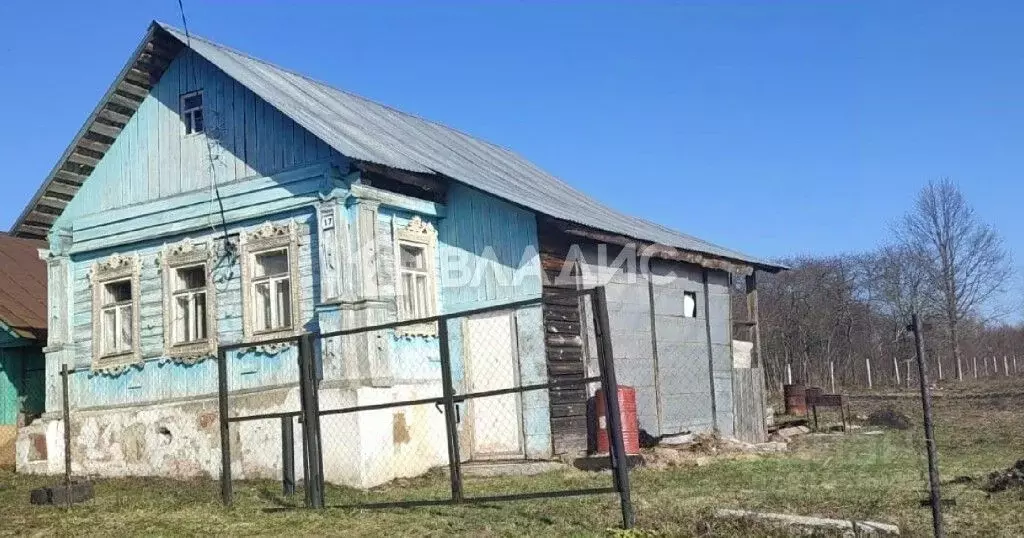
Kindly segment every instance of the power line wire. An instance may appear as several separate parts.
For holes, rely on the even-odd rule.
[[[225,253],[230,253],[230,247],[226,219],[223,202],[220,194],[216,176],[216,171],[214,159],[212,152],[211,138],[205,124],[204,123],[203,135],[206,145],[210,173],[211,187],[211,203],[214,197],[217,202],[222,223],[223,231],[223,238]],[[191,37],[183,4],[183,0],[177,0],[178,5],[186,40],[186,46],[192,54],[189,60],[189,66],[194,84],[198,89],[199,85],[198,76],[196,72],[195,61],[196,52],[191,45]],[[210,221],[210,226],[213,231],[217,231],[211,218]]]

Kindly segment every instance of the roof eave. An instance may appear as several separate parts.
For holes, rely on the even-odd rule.
[[[128,74],[145,52],[147,47],[154,39],[157,32],[165,32],[156,21],[152,21],[148,27],[145,35],[103,95],[47,176],[45,180],[21,213],[10,229],[10,234],[17,237],[40,239],[46,239],[39,233],[30,233],[25,230],[26,221],[52,186],[58,173],[62,171],[72,155],[82,143],[86,136],[94,127],[98,119],[118,89],[126,80]],[[54,220],[58,217],[60,213],[56,213]],[[48,225],[45,232],[49,232]]]

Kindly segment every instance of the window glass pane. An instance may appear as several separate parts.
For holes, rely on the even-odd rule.
[[[193,112],[193,132],[204,132],[204,121],[202,108]]]
[[[415,315],[415,311],[414,306],[415,302],[415,298],[413,286],[413,276],[408,273],[404,273],[401,275],[402,285],[402,297],[403,311],[406,315],[411,316]]]
[[[278,312],[277,320],[278,322],[278,327],[285,327],[291,325],[291,312],[290,289],[290,283],[288,279],[283,279],[276,282],[277,286],[277,299],[276,297]]]
[[[189,297],[185,295],[177,297],[175,307],[175,320],[173,330],[175,343],[180,343],[188,340],[189,312]]]
[[[255,285],[255,299],[256,321],[255,328],[258,330],[266,330],[271,328],[271,305],[270,282],[262,282]]]
[[[132,349],[132,309],[131,305],[126,305],[118,308],[119,317],[118,321],[120,336],[119,342],[120,344],[119,351],[126,351]]]
[[[184,96],[183,103],[183,109],[188,110],[193,108],[202,107],[202,94],[200,93]]]
[[[288,258],[287,251],[283,250],[260,253],[255,255],[255,266],[254,277],[262,277],[280,275],[288,273]]]
[[[204,288],[206,284],[206,274],[205,267],[201,266],[182,268],[176,270],[176,282],[175,291],[178,291]]]
[[[201,340],[207,338],[207,325],[206,295],[205,292],[201,292],[194,295],[194,316],[196,327],[194,338],[196,340]]]
[[[122,281],[112,282],[104,284],[104,304],[111,304],[130,301],[131,299],[131,283],[128,279]]]
[[[102,336],[101,353],[110,353],[116,350],[116,309],[103,310],[102,325]]]
[[[400,260],[402,268],[408,269],[421,270],[425,268],[423,256],[423,248],[406,245],[401,245],[400,250]]]
[[[426,275],[418,275],[416,279],[417,304],[418,308],[417,317],[425,317],[429,315],[429,291],[427,288],[427,279]]]

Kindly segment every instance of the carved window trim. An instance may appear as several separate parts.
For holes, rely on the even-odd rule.
[[[141,363],[140,321],[140,263],[137,255],[121,255],[116,253],[103,260],[93,264],[90,276],[92,291],[92,370],[119,370],[128,365]],[[103,293],[105,284],[128,279],[131,286],[132,323],[132,348],[125,352],[113,354],[103,354],[102,317]]]
[[[162,252],[161,269],[163,276],[164,316],[164,355],[170,358],[190,363],[214,356],[217,350],[216,299],[212,270],[214,265],[212,257],[214,250],[209,242],[193,242],[187,238],[177,243],[166,245]],[[205,292],[206,296],[206,339],[175,345],[173,336],[175,309],[174,299],[175,291],[174,277],[177,270],[202,265],[206,276]]]
[[[396,305],[396,310],[399,320],[413,319],[410,313],[405,311],[403,298],[401,255],[401,246],[407,245],[423,249],[424,259],[429,301],[427,316],[437,315],[439,302],[437,283],[437,270],[436,266],[437,246],[437,232],[431,223],[418,216],[414,216],[407,225],[396,229],[394,235],[394,285]],[[423,323],[403,326],[396,328],[396,334],[403,336],[437,336],[437,323]]]
[[[252,231],[242,233],[240,239],[242,278],[243,335],[246,341],[256,343],[266,340],[301,334],[302,330],[301,311],[301,303],[298,262],[299,250],[297,226],[293,220],[286,223],[276,223],[267,222]],[[260,253],[285,249],[288,257],[291,318],[290,326],[268,331],[259,331],[255,329],[255,298],[253,297],[252,274],[255,256]]]

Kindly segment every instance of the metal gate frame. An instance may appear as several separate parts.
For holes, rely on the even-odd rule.
[[[315,334],[309,333],[263,341],[259,344],[298,343],[301,411],[230,417],[227,351],[252,347],[250,342],[218,347],[218,394],[222,469],[220,482],[222,501],[225,506],[232,505],[231,452],[230,423],[277,418],[282,420],[282,437],[291,437],[293,417],[300,416],[304,425],[302,433],[306,508],[324,508],[324,480],[320,418],[325,415],[344,414],[414,405],[434,404],[444,406],[451,494],[446,500],[403,501],[337,506],[330,508],[380,508],[492,502],[614,493],[618,493],[624,529],[632,528],[635,520],[631,499],[628,460],[624,447],[605,287],[566,291],[564,297],[591,297],[594,311],[599,375],[576,380],[558,381],[456,395],[453,384],[447,320],[497,311],[543,305],[542,297],[417,319]],[[600,383],[606,405],[606,417],[610,439],[609,457],[614,482],[609,487],[536,492],[489,496],[466,496],[463,489],[462,468],[455,405],[472,399],[556,388],[583,387],[595,382]],[[322,410],[319,406],[319,389],[313,355],[315,340],[397,328],[422,323],[437,323],[442,377],[442,396],[422,399]],[[294,492],[295,479],[286,469],[283,478],[284,492]],[[291,443],[282,442],[282,458],[283,462],[294,461]]]

